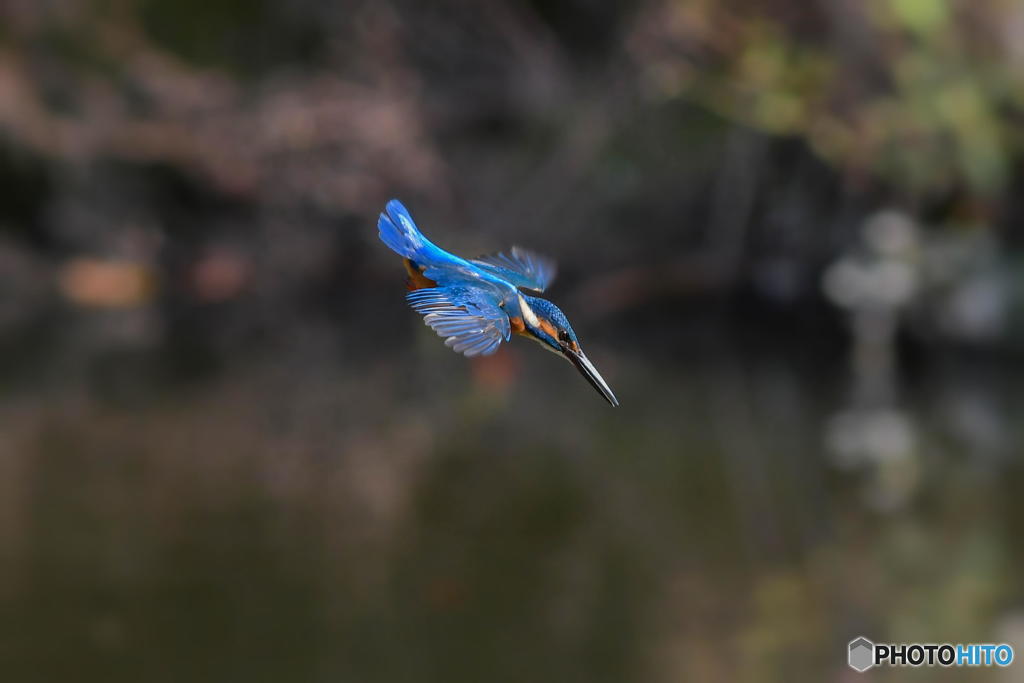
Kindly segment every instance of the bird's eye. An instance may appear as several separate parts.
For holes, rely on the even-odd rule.
[[[569,342],[569,337],[568,332],[564,330],[560,330],[558,334],[558,338],[560,342]]]

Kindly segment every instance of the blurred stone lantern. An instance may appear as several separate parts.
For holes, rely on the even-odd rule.
[[[917,225],[904,213],[889,210],[876,213],[866,221],[863,230],[863,248],[845,254],[827,269],[824,276],[824,291],[830,301],[848,313],[853,337],[855,372],[887,385],[891,378],[896,336],[901,313],[912,300],[919,289],[919,240]],[[871,390],[881,391],[883,386]]]

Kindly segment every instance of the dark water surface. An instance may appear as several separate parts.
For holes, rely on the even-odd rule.
[[[148,350],[87,353],[80,339],[67,349],[24,349],[25,365],[10,363],[0,405],[0,659],[4,681],[730,681],[857,680],[845,665],[845,644],[856,635],[895,641],[1008,641],[1024,656],[1023,478],[1019,455],[1024,398],[1012,374],[976,363],[933,361],[924,381],[902,382],[886,397],[859,394],[841,356],[820,361],[801,357],[800,350],[748,358],[734,349],[621,351],[614,342],[592,342],[587,349],[621,398],[622,408],[611,411],[567,365],[522,343],[489,360],[467,363],[417,328],[412,342],[368,350],[326,331],[299,332],[286,344],[228,355],[214,368],[191,373]],[[1021,680],[1005,670],[877,671],[874,680]]]

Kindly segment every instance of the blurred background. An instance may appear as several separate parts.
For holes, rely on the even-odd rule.
[[[3,0],[0,15],[0,667],[10,683],[65,681],[855,681],[845,662],[847,641],[1011,642],[1024,657],[1024,51],[1024,5],[1014,0],[290,0]],[[562,273],[551,291],[623,405],[611,410],[569,364],[516,339],[495,356],[471,361],[451,353],[405,304],[402,263],[376,239],[376,216],[390,196],[402,198],[430,239],[466,257],[519,244],[556,257]],[[1020,661],[1009,669],[875,670],[874,680],[1024,681]]]

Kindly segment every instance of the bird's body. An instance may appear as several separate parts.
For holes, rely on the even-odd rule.
[[[548,349],[570,360],[591,384],[614,406],[619,404],[610,389],[581,350],[576,336],[564,315],[554,304],[535,295],[544,292],[555,276],[555,265],[550,260],[516,247],[507,252],[467,260],[439,248],[422,235],[404,206],[398,200],[390,200],[378,223],[380,240],[404,259],[409,290],[407,298],[411,306],[424,316],[424,322],[447,340],[446,345],[467,356],[490,355],[514,333],[533,339]]]

